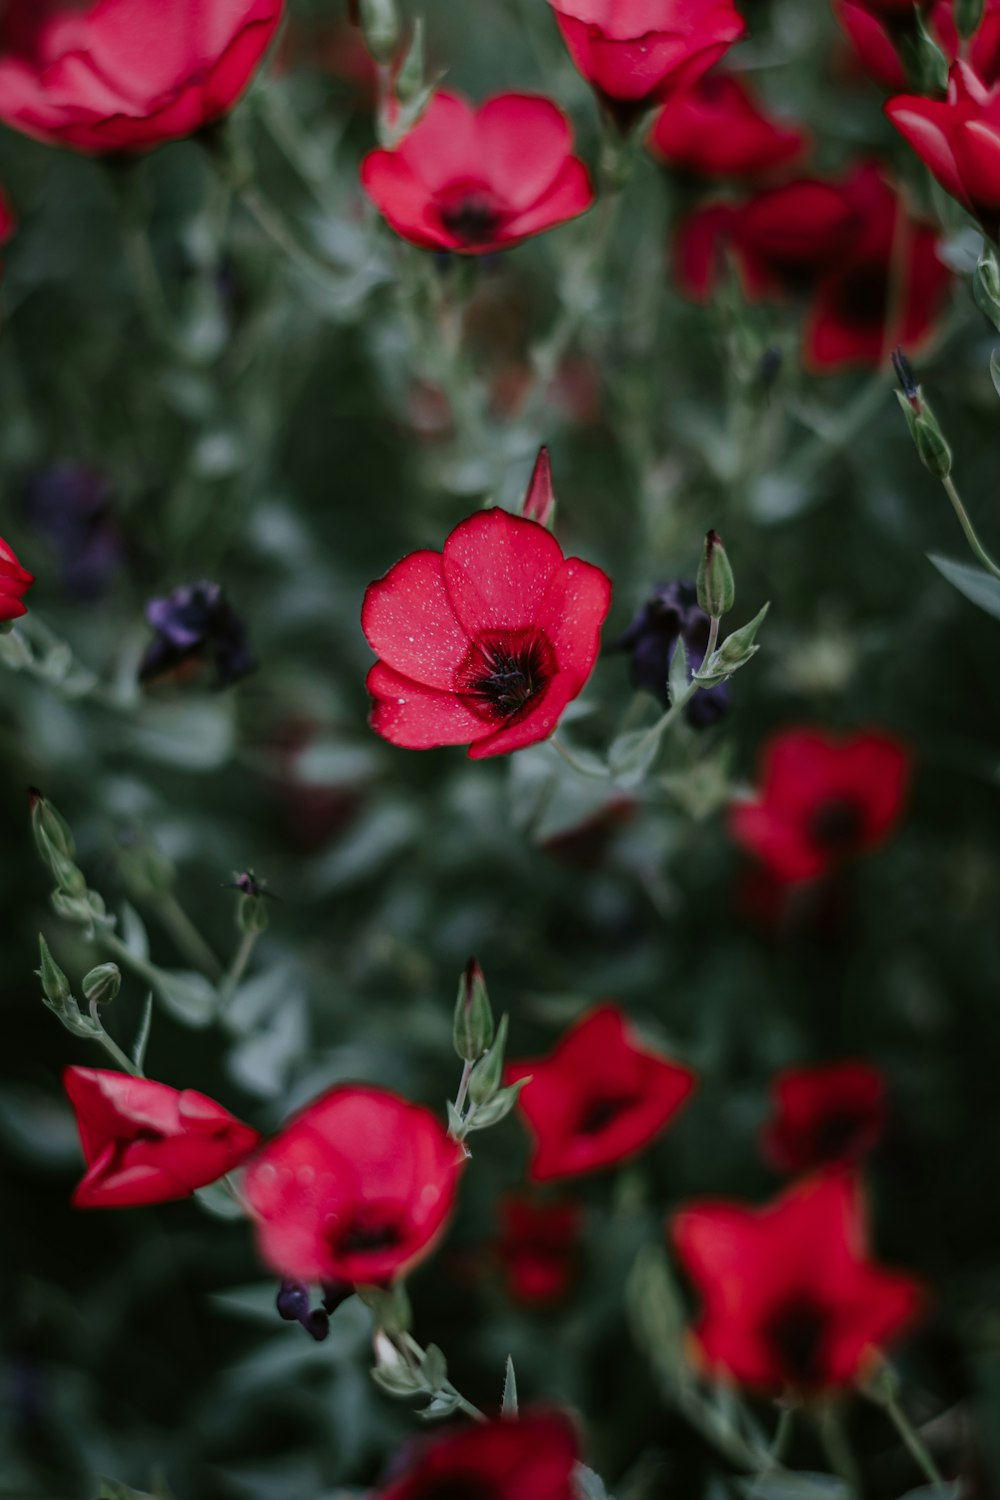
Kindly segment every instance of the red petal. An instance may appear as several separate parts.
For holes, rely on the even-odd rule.
[[[426,550],[410,554],[391,568],[384,578],[371,584],[365,594],[360,623],[369,643],[387,666],[421,684],[446,691],[452,690],[456,671],[470,649],[470,638],[457,621],[444,580],[441,554]]]

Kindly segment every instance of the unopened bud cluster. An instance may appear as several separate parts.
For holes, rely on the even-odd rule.
[[[455,1139],[462,1140],[473,1131],[488,1128],[503,1119],[513,1108],[523,1083],[502,1087],[508,1023],[506,1014],[495,1024],[483,973],[476,959],[471,959],[460,982],[453,1023],[453,1039],[456,1053],[464,1061],[466,1072],[460,1101],[448,1106],[450,1130]],[[470,1101],[467,1111],[462,1108],[466,1098]]]

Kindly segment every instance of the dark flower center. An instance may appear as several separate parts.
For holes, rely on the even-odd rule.
[[[495,239],[503,216],[494,200],[481,190],[471,190],[461,194],[453,202],[442,207],[440,213],[441,220],[448,232],[463,245],[476,246],[489,244]]]
[[[864,829],[864,810],[856,798],[846,795],[829,797],[818,805],[810,820],[810,833],[812,841],[822,849],[831,853],[847,853],[859,843]]]
[[[480,1473],[472,1471],[456,1471],[437,1478],[430,1479],[416,1489],[414,1500],[499,1500],[500,1490]]]
[[[582,1135],[596,1135],[615,1122],[634,1102],[631,1096],[622,1094],[599,1096],[587,1101],[576,1125],[576,1133]]]
[[[354,1217],[345,1224],[336,1226],[330,1236],[331,1246],[338,1255],[359,1255],[374,1254],[395,1248],[403,1243],[404,1233],[397,1212],[368,1207],[360,1209]]]
[[[785,1381],[794,1387],[807,1387],[822,1384],[824,1371],[823,1358],[830,1319],[829,1310],[808,1294],[792,1297],[777,1306],[767,1319],[762,1330],[763,1338]]]
[[[106,1169],[108,1173],[118,1172],[127,1165],[131,1148],[137,1145],[156,1145],[162,1143],[164,1136],[159,1132],[149,1128],[138,1128],[127,1136],[114,1139],[113,1150]]]
[[[485,634],[476,641],[457,673],[456,690],[470,700],[470,706],[487,720],[498,723],[512,720],[524,713],[545,690],[556,674],[555,656],[547,637],[533,628]]]
[[[818,1121],[814,1134],[815,1154],[816,1161],[829,1161],[839,1159],[855,1148],[861,1135],[869,1123],[868,1118],[862,1110],[845,1107],[829,1113]]]
[[[882,328],[885,323],[889,290],[889,267],[885,262],[859,266],[846,274],[839,284],[835,298],[837,311],[841,321],[849,326],[864,329],[873,327]]]

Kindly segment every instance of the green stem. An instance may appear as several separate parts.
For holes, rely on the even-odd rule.
[[[480,1423],[488,1420],[483,1412],[461,1394],[451,1382],[446,1381],[441,1390],[453,1398],[464,1413]],[[421,1365],[426,1357],[424,1350],[408,1331],[399,1335],[400,1351],[404,1356],[413,1356],[417,1361]]]
[[[97,928],[96,944],[101,947],[124,967],[134,973],[153,989],[159,984],[159,972],[154,965],[136,955],[109,928]]]
[[[223,969],[217,958],[172,893],[167,893],[156,900],[155,909],[165,927],[178,948],[195,968],[202,972],[216,985],[223,980]]]
[[[627,770],[641,761],[651,743],[656,743],[681,714],[691,700],[700,689],[701,685],[695,677],[686,690],[671,706],[666,712],[642,737],[636,744],[625,765],[619,770]]]
[[[953,481],[949,475],[942,478],[942,485],[951,503],[970,548],[977,559],[994,578],[1000,579],[1000,568],[980,541]]]
[[[251,958],[260,933],[253,931],[246,931],[242,936],[229,968],[219,986],[221,1003],[227,1002],[237,990]]]
[[[817,1425],[821,1443],[833,1470],[853,1492],[860,1492],[861,1486],[859,1469],[845,1432],[840,1412],[834,1404],[828,1404],[817,1412]]]
[[[297,268],[328,289],[338,278],[337,269],[331,264],[321,259],[302,243],[283,215],[255,185],[245,184],[238,189],[240,201],[260,228]]]
[[[454,1104],[454,1109],[457,1115],[461,1118],[468,1094],[468,1090],[474,1063],[466,1060],[464,1064],[459,1087]]]
[[[930,1453],[893,1395],[888,1395],[880,1402],[908,1451],[926,1478],[935,1486],[943,1486],[946,1482]]]
[[[96,1003],[91,1002],[89,1009],[91,1017],[99,1033],[95,1038],[122,1070],[134,1077],[143,1077],[142,1071],[117,1044],[104,1029]]]
[[[554,733],[549,738],[549,743],[564,761],[580,774],[593,779],[607,779],[608,772],[604,769],[598,770],[593,767],[589,766],[577,759],[570,746],[563,741]]]

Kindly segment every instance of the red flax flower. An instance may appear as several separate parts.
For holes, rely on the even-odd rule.
[[[850,366],[879,367],[895,346],[914,351],[931,337],[954,279],[937,254],[938,230],[914,218],[875,162],[861,163],[840,180],[803,179],[764,192],[741,204],[710,204],[695,212],[681,228],[677,249],[677,274],[683,291],[697,300],[710,300],[727,251],[734,262],[748,299],[758,300],[805,294],[810,302],[803,344],[805,362],[815,372],[834,372]]]
[[[910,755],[902,745],[882,733],[870,732],[840,740],[810,728],[793,728],[776,735],[766,747],[761,765],[760,788],[755,799],[731,806],[730,827],[736,840],[765,864],[778,879],[790,882],[812,879],[832,871],[852,857],[877,847],[887,836],[901,815],[909,780]]]
[[[715,1376],[724,1375],[749,1388],[777,1394],[789,1389],[811,1396],[855,1381],[883,1344],[902,1332],[918,1313],[922,1298],[919,1284],[909,1276],[883,1269],[868,1259],[866,1218],[859,1186],[848,1173],[834,1173],[800,1182],[775,1201],[759,1209],[721,1201],[696,1204],[676,1214],[671,1225],[673,1241],[684,1268],[700,1293],[704,1305],[692,1332],[695,1356]]]
[[[7,0],[0,18],[0,118],[14,128],[42,140],[90,153],[145,151],[169,140],[191,135],[230,110],[250,80],[282,17],[283,0],[82,0]]]
[[[800,158],[807,148],[807,136],[802,130],[782,124],[764,111],[746,86],[736,75],[714,72],[701,78],[693,87],[673,94],[655,118],[648,140],[651,153],[672,169],[704,179],[744,179],[763,176]]]
[[[559,1412],[527,1410],[515,1420],[497,1420],[457,1430],[414,1446],[414,1458],[404,1472],[377,1500],[577,1500],[573,1474],[579,1455],[579,1442],[572,1422]]]
[[[23,597],[35,581],[33,575],[22,567],[13,551],[4,540],[0,537],[0,623],[11,621],[20,617],[27,613],[27,608],[23,601]]]
[[[917,33],[915,0],[834,0],[834,9],[858,65],[875,82],[888,91],[902,91],[907,83],[904,44],[916,42]],[[985,0],[983,17],[973,37],[963,47],[954,18],[954,0],[933,0],[924,14],[925,26],[952,63],[961,56],[985,83],[1000,82],[1000,0]]]
[[[573,155],[570,122],[556,104],[544,97],[514,93],[497,96],[476,109],[462,97],[441,90],[433,96],[420,120],[395,148],[370,151],[361,166],[361,183],[392,228],[407,241],[428,249],[474,255],[495,253],[584,213],[592,204],[594,193],[584,162]]]
[[[513,751],[550,736],[567,704],[580,693],[594,666],[599,648],[600,629],[611,605],[611,582],[601,570],[577,558],[565,558],[557,541],[541,524],[492,508],[463,520],[446,540],[441,554],[424,549],[408,556],[366,590],[361,627],[380,659],[368,674],[367,688],[374,702],[370,723],[377,733],[398,746],[417,749],[464,743],[476,759]]]
[[[303,1282],[384,1284],[405,1271],[430,1252],[451,1213],[464,1154],[431,1111],[373,1087],[341,1086],[328,1092],[297,1115],[256,1157],[246,1172],[245,1194],[257,1222],[258,1244],[264,1260],[281,1276]]]
[[[966,63],[956,62],[950,70],[947,99],[943,101],[908,95],[894,97],[884,105],[887,116],[948,192],[967,208],[994,240],[1000,233],[1000,82],[991,86],[983,83]]]
[[[670,90],[687,87],[714,65],[745,32],[745,22],[730,0],[549,0],[574,64],[622,128],[628,128],[647,110],[667,96]]]
[[[573,1202],[542,1202],[523,1194],[509,1194],[501,1202],[502,1231],[496,1246],[498,1256],[505,1269],[512,1296],[522,1303],[543,1306],[557,1302],[567,1294],[573,1280],[583,1220],[582,1206]]]
[[[72,1195],[75,1206],[85,1208],[140,1206],[183,1198],[239,1166],[258,1145],[261,1136],[208,1097],[191,1090],[180,1091],[160,1083],[111,1071],[72,1066],[64,1072],[64,1086],[75,1113],[88,1171]]]
[[[589,1012],[567,1032],[550,1055],[544,1059],[510,1064],[506,1071],[507,1084],[529,1077],[519,1096],[518,1106],[535,1139],[529,1177],[536,1182],[579,1175],[614,1165],[636,1154],[664,1129],[696,1086],[694,1072],[638,1045],[622,1012],[608,1003]]]
[[[886,1083],[881,1071],[868,1063],[853,1060],[815,1066],[791,1068],[776,1075],[771,1090],[775,1111],[762,1136],[765,1155],[777,1170],[792,1173],[804,1173],[825,1165],[859,1160],[873,1149],[884,1132],[886,1113]]]

